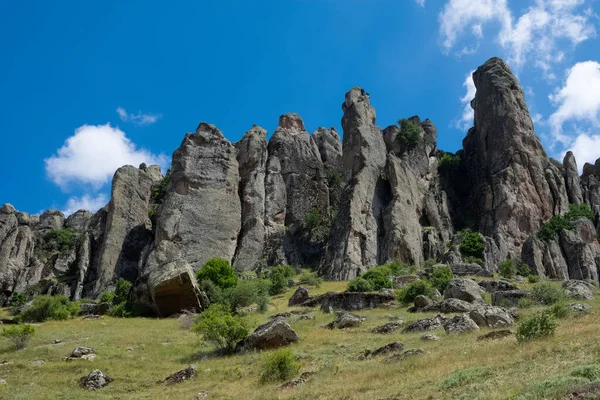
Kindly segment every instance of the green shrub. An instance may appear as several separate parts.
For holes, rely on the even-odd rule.
[[[272,272],[270,279],[271,283],[269,290],[269,295],[276,295],[284,292],[287,287],[287,279],[280,271]]]
[[[79,245],[81,234],[74,230],[69,228],[62,228],[58,229],[53,229],[44,235],[44,240],[46,244],[43,246],[45,250],[57,250],[59,251],[75,249]]]
[[[524,297],[518,300],[518,308],[522,308],[522,309],[526,308],[530,308],[537,304],[536,303],[533,299],[532,299],[529,297]],[[504,307],[506,308],[510,308],[510,304],[509,307]]]
[[[548,313],[541,313],[530,317],[519,323],[517,330],[516,337],[519,343],[535,339],[554,335],[557,325],[553,316]]]
[[[406,284],[405,286],[397,291],[397,297],[398,301],[404,304],[412,303],[417,296],[422,295],[428,297],[433,297],[434,289],[428,281],[420,280],[416,280]]]
[[[416,273],[417,267],[415,266],[410,266],[402,261],[400,260],[395,260],[382,265],[390,270],[390,275],[395,276],[403,275],[412,274]]]
[[[507,259],[499,264],[499,272],[500,276],[501,276],[508,279],[512,279],[515,277],[517,270],[516,264],[514,260]]]
[[[228,304],[232,312],[236,312],[239,308],[247,307],[253,304],[256,304],[260,306],[260,304],[268,305],[271,281],[262,279],[255,279],[257,280],[239,281],[236,287],[229,289],[224,292],[224,297],[223,304]]]
[[[468,231],[470,230],[463,230],[458,233],[461,240],[460,242],[459,249],[462,255],[468,257],[472,257],[479,258],[483,259],[483,255],[485,247],[484,239],[479,233]]]
[[[534,283],[538,283],[540,280],[539,276],[534,274],[530,274],[527,278],[528,278],[528,282],[533,284]]]
[[[391,274],[390,270],[386,267],[375,267],[370,269],[362,275],[362,278],[370,282],[373,288],[373,290],[378,291],[385,288],[392,288],[393,286],[392,281],[388,278]]]
[[[452,173],[460,169],[462,163],[462,159],[459,155],[455,155],[451,153],[444,153],[440,159],[438,165],[438,172],[441,174],[448,173]]]
[[[574,228],[573,221],[582,218],[586,218],[592,221],[595,221],[595,217],[594,213],[587,204],[579,204],[581,205],[570,204],[569,209],[564,215],[555,215],[548,221],[543,224],[538,232],[537,236],[540,240],[547,241],[553,240],[556,236],[556,234],[562,230],[571,230]]]
[[[477,264],[481,266],[481,267],[485,267],[485,263],[483,259],[477,257],[469,256],[470,257],[466,257],[465,262],[468,263],[473,264]]]
[[[446,287],[453,278],[453,274],[451,268],[448,266],[443,266],[445,267],[436,268],[433,272],[429,278],[429,280],[434,288],[435,288],[441,292],[443,292]]]
[[[165,195],[166,195],[167,187],[170,181],[170,175],[166,175],[158,184],[155,184],[152,188],[152,197],[155,202],[159,204],[163,202]]]
[[[600,363],[596,363],[594,364],[590,364],[578,366],[572,369],[569,373],[570,376],[577,377],[581,377],[587,379],[591,381],[600,381]]]
[[[442,382],[441,387],[444,389],[450,389],[458,387],[463,387],[468,384],[477,381],[485,380],[485,378],[489,377],[493,374],[489,367],[476,367],[454,372],[450,375]]]
[[[564,214],[565,218],[569,221],[573,221],[577,219],[586,218],[593,222],[595,221],[595,214],[591,209],[588,204],[584,203],[579,205],[571,204],[569,206],[569,210]]]
[[[120,302],[122,303],[117,303],[112,305],[108,311],[107,313],[109,316],[121,318],[127,318],[132,316],[131,305],[129,302]]]
[[[568,317],[571,313],[571,309],[568,307],[562,302],[558,302],[550,306],[546,312],[548,313],[554,317],[554,318],[561,319]]]
[[[313,232],[322,225],[324,224],[324,220],[321,214],[318,209],[314,208],[304,216],[303,225],[306,230]]]
[[[33,326],[26,324],[22,324],[20,325],[16,325],[4,328],[2,332],[2,336],[10,340],[15,346],[16,350],[19,350],[24,348],[35,333],[35,329]]]
[[[114,292],[113,301],[114,304],[118,304],[123,303],[127,301],[132,287],[132,283],[122,278],[117,281],[117,284]]]
[[[545,283],[540,283],[534,286],[532,290],[532,298],[538,303],[544,305],[551,305],[556,303],[560,301],[565,297],[563,290],[554,286],[549,283],[543,282]]]
[[[313,286],[318,288],[324,280],[320,277],[314,272],[303,272],[299,279],[299,283],[304,285]]]
[[[397,122],[400,128],[400,132],[398,133],[397,137],[403,148],[407,150],[411,150],[418,146],[423,140],[421,132],[421,128],[407,119],[402,119]]]
[[[260,379],[261,383],[283,381],[288,380],[295,376],[298,373],[300,366],[291,350],[287,349],[278,349],[264,356],[264,357],[261,369]]]
[[[235,287],[238,282],[238,279],[233,269],[228,261],[221,258],[214,258],[207,261],[203,267],[197,271],[196,276],[198,282],[201,282],[206,279],[210,280],[217,286],[223,289]]]
[[[348,282],[348,291],[353,292],[370,292],[374,291],[374,289],[370,281],[367,280],[361,277],[358,277],[353,279]]]
[[[245,322],[241,317],[233,315],[222,305],[218,304],[213,304],[205,311],[200,314],[197,322],[193,325],[193,330],[201,336],[203,340],[214,345],[219,348],[229,352],[234,352],[236,344],[248,336],[248,328]]]
[[[331,189],[336,189],[341,187],[342,180],[342,176],[339,172],[335,171],[328,171],[327,173],[327,177],[328,187]]]
[[[523,277],[527,277],[531,275],[531,269],[529,265],[525,263],[519,263],[517,267],[517,274]]]
[[[11,294],[10,300],[10,304],[13,306],[20,306],[26,303],[27,299],[26,295],[22,293],[15,291]]]
[[[213,283],[210,279],[203,279],[199,284],[199,289],[206,294],[211,304],[215,304],[216,303],[221,304],[225,304],[226,300],[224,291]],[[239,282],[244,282],[243,280]]]
[[[99,299],[99,302],[102,303],[106,302],[113,303],[113,302],[115,295],[113,292],[104,292]]]
[[[78,314],[80,308],[79,303],[70,301],[66,296],[59,295],[55,296],[46,295],[42,295],[35,298],[29,306],[25,307],[21,314],[22,320],[28,322],[43,322],[49,320],[64,320],[69,318]]]
[[[272,273],[278,273],[282,274],[285,278],[291,278],[295,276],[296,272],[295,268],[289,265],[278,265],[271,268]]]

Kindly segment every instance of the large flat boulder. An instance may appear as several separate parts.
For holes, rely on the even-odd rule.
[[[282,317],[277,317],[270,321],[261,325],[247,338],[238,344],[238,350],[242,351],[255,350],[265,350],[274,349],[288,345],[299,340],[299,336]]]

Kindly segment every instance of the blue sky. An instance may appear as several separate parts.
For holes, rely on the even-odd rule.
[[[580,167],[600,156],[600,45],[598,37],[600,5],[598,0],[350,0],[192,1],[163,2],[153,1],[32,1],[0,2],[0,135],[0,166],[4,172],[0,203],[11,202],[17,209],[33,213],[49,208],[71,212],[81,207],[96,210],[108,201],[112,173],[124,163],[158,162],[167,168],[171,153],[177,148],[186,132],[194,131],[200,120],[215,124],[230,141],[236,141],[255,123],[272,132],[281,113],[298,112],[310,133],[320,126],[340,128],[341,106],[346,90],[356,85],[366,88],[377,111],[377,122],[382,128],[412,114],[431,119],[438,127],[438,148],[456,152],[473,118],[467,104],[474,94],[468,74],[492,56],[506,58],[524,86],[537,131],[550,155],[559,158],[569,149],[574,149]]]

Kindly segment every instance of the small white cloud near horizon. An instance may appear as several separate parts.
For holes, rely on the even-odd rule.
[[[163,168],[167,166],[168,158],[163,154],[155,155],[147,150],[138,148],[119,128],[114,128],[108,123],[104,125],[84,125],[76,129],[74,135],[68,138],[62,147],[57,150],[56,154],[44,160],[46,172],[50,180],[66,191],[73,184],[83,185],[97,190],[110,181],[115,171],[123,165],[130,165],[137,166],[143,162],[149,165],[158,164]]]
[[[593,126],[600,127],[600,63],[593,61],[578,62],[571,68],[567,72],[566,78],[563,86],[555,89],[554,93],[549,95],[549,99],[557,108],[555,112],[550,116],[549,120],[551,124],[553,136],[558,141],[567,144],[572,140],[569,135],[564,133],[563,125],[567,122],[582,122],[592,124]]]
[[[86,210],[94,213],[104,206],[109,202],[108,198],[103,192],[95,196],[89,194],[85,194],[80,197],[73,196],[68,199],[64,209],[60,210],[67,216],[72,214],[79,210]]]
[[[149,125],[157,122],[161,118],[161,114],[157,114],[143,113],[141,111],[136,114],[128,113],[124,108],[119,106],[116,111],[120,118],[124,122],[130,122],[140,126]]]
[[[474,111],[470,103],[474,99],[476,92],[476,88],[472,76],[475,71],[471,71],[466,77],[463,83],[463,87],[465,88],[466,92],[464,96],[460,100],[463,105],[463,111],[461,117],[456,122],[455,126],[456,128],[464,131],[468,129],[473,126],[474,120]]]

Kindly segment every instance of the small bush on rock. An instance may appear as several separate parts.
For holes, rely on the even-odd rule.
[[[24,348],[35,333],[35,329],[33,326],[26,324],[16,325],[4,328],[2,332],[2,336],[10,340],[14,344],[16,349],[19,350]]]
[[[421,128],[407,119],[402,119],[397,122],[400,127],[400,131],[397,137],[403,147],[407,150],[412,150],[422,142],[423,138],[421,132]]]
[[[549,310],[545,311],[557,319],[561,319],[566,318],[571,314],[571,309],[566,306],[563,302],[557,302],[547,309]]]
[[[13,306],[20,306],[26,303],[27,299],[26,295],[22,293],[15,291],[11,294],[10,300],[10,304]]]
[[[217,286],[223,289],[231,288],[236,286],[238,279],[233,269],[228,261],[220,258],[214,258],[207,261],[205,264],[196,274],[197,279],[199,283],[206,279],[210,280]]]
[[[101,296],[99,300],[100,303],[108,302],[112,303],[114,299],[114,293],[112,292],[104,292]]]
[[[260,379],[262,383],[270,382],[285,381],[290,379],[298,373],[300,366],[291,350],[287,349],[278,349],[266,355],[263,360],[261,371]]]
[[[321,287],[320,286],[323,281],[323,279],[313,272],[303,272],[299,279],[300,284],[317,287]]]
[[[397,291],[396,295],[399,302],[406,304],[412,303],[417,296],[422,295],[428,297],[433,297],[434,289],[428,281],[420,280],[415,280],[407,284],[402,288]]]
[[[499,264],[499,275],[507,279],[512,279],[515,277],[517,270],[516,264],[514,260],[507,259]]]
[[[212,304],[206,311],[202,312],[193,327],[194,331],[201,336],[203,340],[214,345],[218,348],[231,353],[235,350],[236,344],[248,336],[248,328],[245,322],[241,317],[233,315],[222,305],[218,304]]]
[[[370,292],[374,291],[372,284],[367,280],[362,277],[358,277],[349,281],[348,286],[348,291],[353,292]]]
[[[400,260],[395,260],[382,265],[390,270],[390,275],[394,276],[398,276],[403,275],[412,274],[416,273],[417,267],[415,266],[411,266],[407,264]]]
[[[392,274],[389,269],[384,267],[376,267],[370,269],[362,275],[362,278],[370,282],[373,287],[373,290],[378,291],[385,288],[392,288],[393,285],[391,280],[387,277]]]
[[[468,257],[474,257],[478,258],[483,259],[483,254],[485,247],[484,239],[479,233],[473,232],[469,230],[463,230],[458,233],[461,240],[460,242],[459,249],[462,255]]]
[[[23,310],[21,314],[21,320],[28,322],[43,322],[49,320],[64,320],[69,318],[78,314],[80,309],[79,303],[70,301],[66,296],[59,295],[55,296],[47,295],[42,295],[35,298],[30,305]]]
[[[438,165],[438,170],[440,174],[450,174],[457,171],[461,168],[462,160],[460,155],[456,155],[451,153],[444,153],[440,159]]]
[[[561,289],[554,286],[549,283],[541,283],[533,287],[532,293],[532,298],[538,303],[544,305],[551,305],[556,303],[560,301],[564,298],[564,291]]]
[[[451,269],[448,265],[443,267],[434,269],[434,270],[429,279],[433,287],[442,292],[443,292],[446,287],[453,278],[453,274]]]
[[[519,343],[535,339],[554,335],[557,325],[554,317],[548,313],[541,313],[530,317],[519,323],[517,330],[516,337]]]

